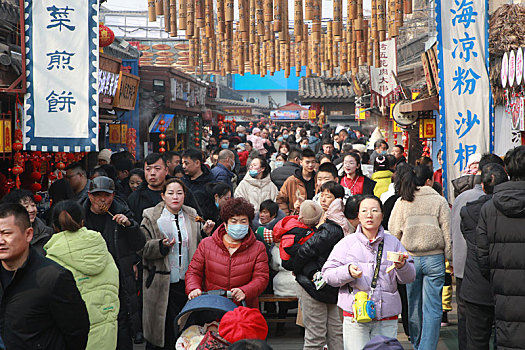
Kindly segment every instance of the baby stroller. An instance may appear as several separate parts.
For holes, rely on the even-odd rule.
[[[218,329],[219,321],[226,312],[234,310],[237,306],[231,299],[231,292],[222,290],[212,290],[214,291],[203,292],[200,296],[188,301],[176,318],[174,326],[176,331],[180,335],[176,345],[176,350],[199,349],[205,349],[212,348],[205,346],[201,347],[202,343],[213,344],[214,349],[228,348],[229,343],[218,335]],[[241,305],[245,306],[244,300]]]

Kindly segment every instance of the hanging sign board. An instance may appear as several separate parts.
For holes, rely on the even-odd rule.
[[[520,85],[522,83],[524,63],[523,62],[523,52],[521,48],[518,48],[516,54],[516,85]]]
[[[509,55],[509,60],[508,79],[508,83],[509,87],[515,86],[514,85],[514,84],[516,73],[516,65],[515,52],[513,51],[511,51]]]
[[[33,151],[56,152],[86,152],[98,150],[98,75],[99,58],[98,0],[75,1],[65,0],[26,0],[24,9],[26,21],[25,31],[27,50],[27,92],[25,96],[24,135],[24,149]]]
[[[503,88],[506,88],[507,84],[508,72],[508,57],[507,53],[504,53],[501,64],[501,83]]]
[[[493,147],[493,104],[489,78],[488,27],[488,1],[470,1],[442,0],[437,2],[437,19],[440,84],[439,96],[440,108],[440,125],[444,126],[441,135],[441,147],[445,164],[443,174],[445,187],[451,190],[450,181],[459,177],[466,166],[469,156],[475,153],[482,153],[491,152]],[[515,71],[509,73],[509,84],[514,83]]]

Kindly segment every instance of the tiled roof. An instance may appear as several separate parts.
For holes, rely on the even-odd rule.
[[[318,100],[324,101],[328,100],[337,101],[353,101],[355,94],[352,87],[347,79],[343,76],[331,78],[319,77],[302,77],[299,81],[299,97],[301,101]]]
[[[268,106],[261,105],[259,104],[242,101],[227,99],[220,98],[216,98],[215,101],[217,104],[234,106],[243,107],[250,107],[258,109],[269,110]]]

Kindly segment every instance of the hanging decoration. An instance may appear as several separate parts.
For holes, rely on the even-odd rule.
[[[159,122],[160,125],[159,130],[160,131],[159,138],[160,139],[159,144],[160,148],[159,149],[159,153],[163,153],[166,151],[165,147],[166,143],[165,138],[166,140],[166,136],[164,133],[166,130],[165,124],[165,120],[161,119]]]
[[[325,74],[332,76],[335,72],[356,74],[360,66],[380,66],[380,43],[398,36],[400,27],[404,24],[404,15],[412,13],[412,0],[333,0],[333,18],[325,19],[322,13],[322,0],[293,0],[293,14],[289,14],[288,1],[284,0],[143,0],[148,2],[148,16],[150,21],[156,21],[156,17],[163,14],[159,11],[159,2],[164,4],[164,16],[165,30],[172,36],[176,36],[179,29],[184,31],[189,43],[189,58],[187,62],[176,64],[178,68],[190,73],[206,73],[218,75],[249,73],[262,76],[284,70],[285,77],[289,77],[292,66],[297,77],[305,66],[307,76]],[[364,19],[364,1],[371,3],[371,19]],[[343,16],[343,1],[347,1],[347,14]],[[238,16],[236,20],[233,13],[236,8]]]

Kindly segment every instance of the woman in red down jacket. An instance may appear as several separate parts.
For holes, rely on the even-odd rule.
[[[248,307],[259,308],[258,297],[265,289],[269,280],[268,259],[264,244],[256,239],[254,234],[249,225],[254,217],[254,207],[249,202],[242,198],[230,198],[221,208],[220,215],[224,223],[219,226],[212,236],[201,241],[191,261],[185,276],[186,292],[190,300],[200,295],[203,291],[223,289],[221,290],[231,290],[233,299],[237,304],[245,300]]]

